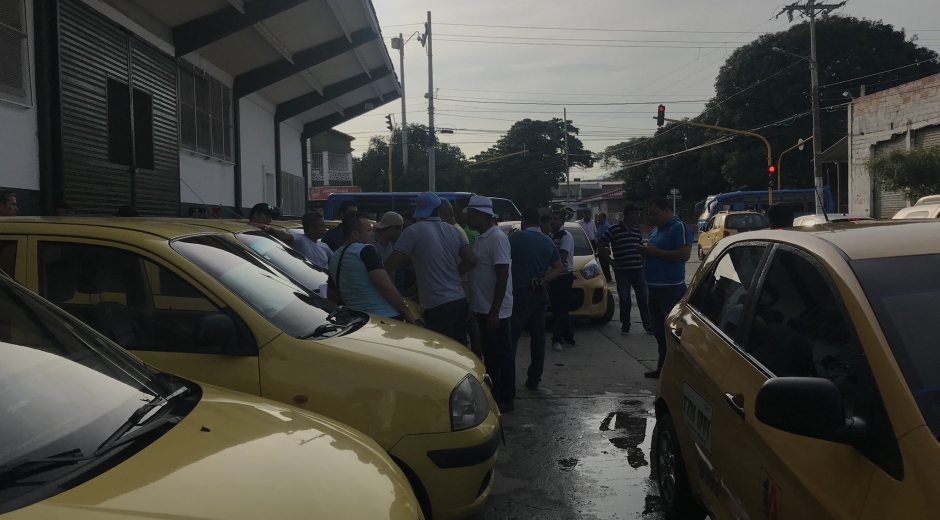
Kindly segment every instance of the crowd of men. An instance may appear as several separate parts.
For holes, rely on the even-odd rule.
[[[424,326],[473,349],[482,358],[493,383],[493,396],[503,413],[514,409],[517,344],[525,333],[529,334],[530,360],[524,385],[534,392],[542,382],[547,335],[546,320],[549,307],[553,313],[551,347],[558,351],[576,344],[568,312],[573,281],[574,239],[564,226],[575,216],[570,210],[559,210],[543,217],[535,207],[522,212],[521,229],[508,235],[499,229],[491,199],[477,195],[456,200],[456,205],[430,192],[418,194],[413,214],[383,213],[375,224],[350,200],[339,206],[340,225],[327,230],[322,216],[313,212],[304,215],[302,233],[294,233],[271,226],[271,207],[261,203],[251,210],[250,221],[296,249],[309,260],[329,273],[328,297],[353,309],[409,323],[417,321],[405,300],[414,299],[422,308]],[[670,205],[663,199],[653,199],[646,208],[655,225],[645,246],[638,226],[643,208],[631,204],[625,208],[623,221],[611,227],[604,214],[595,219],[586,211],[578,221],[597,250],[608,280],[616,279],[620,301],[622,334],[630,333],[631,287],[636,295],[644,330],[655,335],[660,349],[659,367],[645,375],[657,378],[665,353],[664,317],[685,292],[685,263],[691,254],[692,230],[672,214]]]

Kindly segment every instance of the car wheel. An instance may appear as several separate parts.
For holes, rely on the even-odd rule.
[[[701,245],[698,245],[697,253],[699,261],[703,261],[705,257],[705,254]]]
[[[700,520],[705,518],[706,513],[695,500],[692,494],[674,425],[669,413],[665,412],[658,418],[654,434],[652,459],[655,467],[657,484],[662,505],[667,518],[678,519]]]
[[[612,319],[614,315],[615,309],[615,301],[613,296],[611,292],[607,289],[607,309],[604,315],[598,318],[591,319],[591,323],[595,325],[605,325],[609,323]]]

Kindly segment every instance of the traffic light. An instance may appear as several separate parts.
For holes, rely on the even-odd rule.
[[[767,169],[768,173],[768,187],[772,189],[776,188],[777,182],[777,178],[776,174],[777,170],[775,165],[768,165]]]
[[[387,127],[390,131],[394,131],[394,126],[392,120],[392,115],[390,114],[385,116],[387,123]]]
[[[658,107],[657,120],[657,126],[661,127],[664,125],[665,119],[665,106],[663,105],[659,105]]]

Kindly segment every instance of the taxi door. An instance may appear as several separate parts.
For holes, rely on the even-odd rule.
[[[21,284],[26,284],[28,267],[27,258],[27,242],[25,236],[9,235],[0,235],[0,270]]]
[[[183,273],[148,252],[121,243],[73,237],[29,236],[29,265],[36,267],[30,272],[28,287],[76,317],[152,366],[180,376],[260,396],[260,376],[257,349],[248,329],[225,304],[199,287]],[[219,316],[228,316],[236,325],[236,337],[230,345],[208,344],[199,340],[201,330],[218,321]]]
[[[730,493],[738,499],[751,519],[856,519],[860,514],[873,474],[873,463],[851,446],[790,434],[763,424],[755,417],[754,406],[757,393],[768,378],[778,376],[807,377],[825,377],[835,382],[843,393],[849,417],[861,403],[861,396],[873,393],[860,388],[868,380],[874,385],[864,354],[835,285],[817,260],[804,251],[778,244],[774,249],[748,311],[741,341],[743,348],[735,352],[734,360],[721,385],[721,392],[730,398],[725,408],[734,409],[736,415],[729,441],[735,443],[736,451],[727,461],[728,469],[723,477]]]
[[[729,248],[703,265],[689,293],[667,319],[667,342],[673,351],[669,353],[661,375],[660,396],[665,399],[675,426],[691,487],[698,490],[710,511],[722,518],[729,518],[739,507],[728,502],[728,494],[723,488],[724,462],[738,448],[726,440],[730,438],[727,431],[733,419],[724,402],[724,396],[719,386],[733,359],[740,313],[769,247],[760,243],[741,243]]]

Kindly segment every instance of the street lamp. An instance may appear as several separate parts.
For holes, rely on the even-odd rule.
[[[805,143],[813,139],[813,135],[805,139],[799,139],[797,144],[793,146],[782,152],[778,158],[777,166],[776,170],[777,178],[777,188],[778,190],[782,189],[781,184],[781,171],[782,157],[787,153],[797,148],[802,151],[804,147]]]

